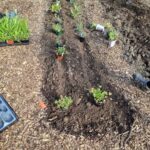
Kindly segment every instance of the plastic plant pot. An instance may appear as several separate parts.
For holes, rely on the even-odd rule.
[[[61,55],[57,55],[56,58],[57,61],[62,61],[64,58],[65,57]]]
[[[144,88],[149,89],[150,89],[150,80],[145,79],[141,74],[137,73],[138,74],[133,74],[133,80],[139,85]]]
[[[115,46],[116,45],[116,41],[118,40],[113,40],[115,41],[109,41],[109,48],[111,48]]]
[[[24,45],[29,45],[29,40],[21,40],[21,44]]]
[[[6,17],[7,16],[10,18],[15,18],[13,17],[17,16],[17,12],[13,11],[8,11],[10,12],[6,13]]]
[[[96,30],[103,32],[105,31],[105,27],[99,24],[96,25]]]
[[[8,44],[5,42],[0,42],[0,47],[6,46]]]
[[[12,40],[8,40],[6,41],[8,45],[13,45],[14,43],[14,41]]]

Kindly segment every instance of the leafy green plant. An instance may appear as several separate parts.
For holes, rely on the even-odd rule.
[[[56,38],[55,46],[58,48],[63,46],[63,43],[59,36]]]
[[[108,97],[109,93],[101,89],[101,87],[97,88],[92,88],[90,91],[90,92],[92,95],[96,103],[100,103],[104,102],[107,97]]]
[[[95,30],[96,28],[96,23],[91,23],[89,26],[90,29]]]
[[[57,56],[58,55],[64,56],[62,55],[66,54],[67,50],[66,50],[65,46],[60,46],[62,47],[58,47],[56,50],[57,52]]]
[[[60,1],[55,2],[57,3],[52,4],[50,8],[51,12],[55,13],[59,13],[61,10],[61,8]]]
[[[29,38],[29,34],[30,34],[27,20],[25,19],[19,18],[21,17],[16,16],[10,19],[10,18],[6,16],[0,19],[0,42],[4,42],[8,40],[12,40],[20,42],[22,40],[28,40]]]
[[[61,24],[57,23],[56,23],[52,25],[52,29],[54,33],[55,32],[58,36],[59,35],[63,33],[63,28]]]
[[[61,97],[59,100],[55,101],[55,103],[57,107],[58,108],[66,110],[70,109],[69,108],[73,103],[73,101],[71,97],[70,97],[64,96],[66,97]]]
[[[118,36],[117,32],[114,30],[108,32],[108,37],[110,41],[114,41],[117,40]]]
[[[78,34],[79,37],[84,38],[86,37],[86,32],[84,30],[84,26],[82,22],[78,23],[76,26],[76,30],[75,30]]]
[[[73,19],[77,18],[81,13],[80,6],[78,6],[75,2],[70,10],[70,13],[72,14],[70,14]]]
[[[110,41],[114,41],[117,40],[118,36],[118,34],[114,28],[111,23],[106,23],[105,26],[105,28],[108,34],[108,38]]]

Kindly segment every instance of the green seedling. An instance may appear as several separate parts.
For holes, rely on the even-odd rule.
[[[74,4],[76,1],[77,0],[67,0],[72,4]]]
[[[76,19],[81,13],[80,6],[78,6],[75,2],[70,10],[70,13],[72,14],[70,14],[73,19]]]
[[[95,30],[96,28],[97,23],[96,25],[96,23],[92,23],[89,25],[89,29]]]
[[[30,31],[29,33],[28,21],[25,19],[19,18],[21,17],[16,16],[10,19],[10,18],[6,16],[0,19],[0,42],[4,42],[8,40],[12,40],[20,42],[22,40],[27,40],[29,39]]]
[[[60,13],[61,9],[61,6],[60,1],[57,1],[57,2],[51,5],[50,9],[52,13]]]
[[[105,26],[106,32],[107,30],[108,38],[110,41],[114,41],[117,40],[118,36],[118,34],[112,25],[113,24],[107,23]]]
[[[68,110],[69,108],[73,103],[73,101],[71,97],[70,97],[64,96],[66,97],[61,97],[59,100],[55,101],[55,103],[57,107],[57,108],[65,110]]]
[[[77,33],[79,37],[84,38],[86,37],[86,32],[84,30],[84,26],[82,22],[80,22],[80,23],[76,25],[76,30],[75,30]]]
[[[57,23],[56,23],[52,25],[52,29],[55,34],[57,35],[61,35],[63,32],[63,28],[61,24]]]
[[[65,46],[60,46],[62,47],[59,47],[56,49],[57,53],[57,55],[62,56],[65,54],[66,54],[67,50],[66,50]]]
[[[103,103],[107,97],[108,97],[109,93],[101,89],[101,87],[97,88],[92,88],[90,91],[90,92],[94,99],[96,103]]]
[[[62,47],[63,47],[63,43],[61,39],[59,38],[61,37],[57,37],[55,44],[55,45],[57,48]]]

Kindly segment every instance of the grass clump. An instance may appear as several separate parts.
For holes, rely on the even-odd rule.
[[[59,108],[64,110],[68,110],[69,108],[73,103],[73,101],[71,97],[70,97],[64,96],[66,97],[61,97],[59,100],[55,101],[55,103],[58,109]]]

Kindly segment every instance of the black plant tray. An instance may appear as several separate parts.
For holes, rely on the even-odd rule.
[[[14,46],[25,45],[29,45],[29,40],[25,40],[27,41],[16,42],[15,40],[14,44],[8,44],[5,42],[0,42],[0,47],[10,46]]]

